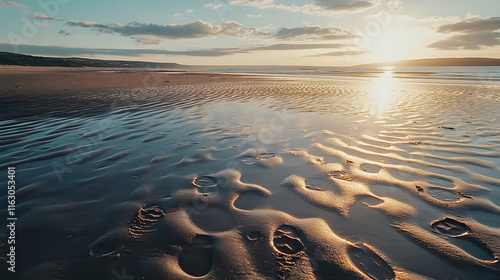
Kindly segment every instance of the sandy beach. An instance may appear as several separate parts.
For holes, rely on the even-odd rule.
[[[395,80],[389,70],[378,78],[351,80],[207,73],[142,71],[121,69],[9,67],[1,66],[0,71],[0,136],[1,170],[15,167],[16,262],[19,279],[364,279],[499,279],[500,273],[500,115],[499,85],[418,83]],[[3,273],[9,255],[8,228],[0,231],[0,264]],[[1,207],[2,218],[8,216],[7,207]],[[8,178],[0,180],[6,187]],[[0,197],[6,203],[5,191]]]
[[[0,94],[13,93],[19,94],[30,93],[58,93],[72,91],[113,88],[133,88],[205,83],[216,81],[233,81],[236,79],[243,79],[246,75],[178,71],[172,70],[112,68],[97,68],[39,67],[11,66],[4,66],[0,65]]]

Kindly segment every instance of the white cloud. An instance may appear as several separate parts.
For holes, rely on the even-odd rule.
[[[33,13],[33,18],[40,20],[55,20],[55,18],[51,16],[45,15],[43,14]]]
[[[18,8],[27,9],[27,6],[20,4],[19,3],[10,1],[6,2],[0,1],[0,8],[7,8],[11,7],[14,8]]]
[[[203,6],[206,8],[210,8],[214,10],[216,10],[222,7],[224,5],[220,4],[218,4],[208,3]]]
[[[280,9],[292,12],[301,12],[307,14],[318,14],[329,15],[339,13],[352,12],[356,12],[372,8],[378,4],[378,0],[315,0],[311,3],[300,6],[293,4],[289,5],[279,4],[274,0],[231,0],[228,4],[242,6],[255,7],[261,9]],[[398,7],[402,3],[398,0],[390,0],[390,4]]]

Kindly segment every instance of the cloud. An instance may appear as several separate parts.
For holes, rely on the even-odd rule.
[[[320,40],[333,40],[350,39],[357,38],[358,36],[340,28],[334,27],[307,26],[306,26],[302,27],[294,28],[282,28],[275,34],[272,37],[276,39],[285,40],[305,40],[309,39]]]
[[[231,5],[247,6],[251,7],[255,7],[261,9],[271,8],[275,8],[279,5],[277,4],[276,4],[274,0],[233,0],[229,1],[230,6]]]
[[[494,31],[500,29],[500,17],[484,18],[479,18],[475,17],[473,18],[458,22],[449,24],[442,25],[438,27],[437,32],[444,33],[458,32],[467,33],[479,32],[490,31]]]
[[[253,18],[259,18],[263,15],[257,14],[247,14],[246,17]]]
[[[294,4],[290,5],[278,4],[275,3],[275,0],[232,0],[228,2],[231,5],[247,6],[251,7],[255,7],[261,9],[280,9],[289,11],[293,12],[297,12],[301,11],[302,7],[301,6],[297,6]]]
[[[335,51],[337,52],[332,52],[320,54],[308,56],[311,57],[316,57],[331,56],[335,57],[340,56],[348,56],[359,55],[364,54],[369,52],[366,51]]]
[[[372,7],[375,5],[374,1],[358,0],[315,0],[314,3],[315,5],[324,9],[328,11],[346,11],[353,12],[367,9]]]
[[[500,45],[500,21],[500,17],[492,17],[482,18],[476,15],[468,14],[467,19],[441,25],[436,30],[437,32],[446,34],[453,33],[460,33],[450,37],[440,40],[428,45],[429,48],[433,48],[441,50],[457,50],[461,49],[468,50],[478,50],[484,47],[491,47]]]
[[[216,10],[222,7],[224,5],[220,4],[218,4],[208,3],[204,5],[204,7],[214,9],[212,10]]]
[[[164,25],[152,24],[148,24],[137,22],[131,23],[127,25],[122,25],[117,23],[111,24],[106,24],[84,21],[82,22],[68,21],[66,25],[97,29],[100,32],[114,33],[126,36],[148,35],[168,39],[189,39],[213,37],[223,35],[227,36],[244,37],[254,35],[265,35],[254,28],[246,28],[237,22],[231,21],[227,21],[215,26],[209,23],[197,19],[195,22],[184,24],[170,24]]]
[[[7,7],[20,8],[27,9],[27,6],[14,2],[10,1],[6,2],[0,1],[0,8],[9,8]]]
[[[483,48],[481,47],[491,47],[500,45],[500,32],[478,32],[476,33],[464,34],[452,36],[439,41],[433,43],[428,46],[429,48],[433,48],[441,50],[456,50],[460,49],[469,50],[478,50]]]
[[[251,52],[251,51],[274,50],[300,50],[323,49],[335,49],[353,46],[350,44],[273,44],[275,45],[261,46],[255,46],[247,49],[247,51]]]
[[[281,4],[277,4],[275,0],[232,0],[228,2],[231,5],[247,6],[254,7],[261,9],[280,9],[292,12],[301,12],[307,14],[330,14],[348,12],[356,12],[368,9],[374,7],[378,1],[374,0],[314,0],[313,2],[299,6],[294,4],[290,5]],[[390,1],[391,5],[395,5],[399,6],[400,2],[397,0]]]
[[[43,14],[33,13],[33,18],[39,20],[55,20],[55,18],[51,16],[45,15]]]
[[[70,34],[71,33],[66,30],[61,30],[57,33],[64,35],[62,36],[69,36]]]
[[[215,48],[197,49],[178,51],[155,49],[115,49],[93,48],[79,48],[73,47],[51,46],[19,45],[16,46],[21,53],[37,55],[60,56],[66,57],[71,56],[98,55],[108,55],[125,56],[138,57],[148,55],[160,55],[183,56],[196,56],[217,57],[242,53],[249,53],[265,51],[279,51],[302,50],[325,49],[339,49],[353,46],[348,44],[275,44],[273,45],[262,45],[231,48]],[[0,50],[9,52],[13,51],[11,44],[0,44]]]
[[[359,37],[343,29],[336,27],[306,26],[294,28],[281,28],[275,33],[268,33],[260,31],[254,27],[247,28],[237,22],[231,21],[224,22],[216,26],[197,19],[194,23],[180,24],[173,24],[163,25],[139,23],[137,22],[126,25],[122,25],[117,23],[111,24],[106,24],[84,21],[80,22],[68,21],[66,25],[95,29],[100,32],[117,34],[128,37],[149,37],[150,42],[154,36],[156,45],[159,39],[191,39],[224,36],[243,37],[252,36],[264,39],[274,39],[283,41],[298,40],[296,41],[313,40],[336,40],[351,39]],[[148,40],[141,39],[145,44]]]
[[[134,36],[130,37],[138,44],[149,45],[158,45],[162,43],[162,40],[155,37],[149,36]]]

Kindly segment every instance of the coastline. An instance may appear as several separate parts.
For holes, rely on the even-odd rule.
[[[48,67],[0,65],[0,96],[35,94],[52,94],[72,92],[82,92],[89,90],[131,88],[148,88],[181,85],[193,85],[217,82],[234,82],[268,80],[304,80],[367,81],[376,81],[382,77],[389,77],[398,82],[410,83],[455,84],[467,85],[496,86],[500,84],[497,78],[493,76],[477,77],[473,76],[467,77],[453,74],[446,76],[436,73],[421,72],[408,72],[403,70],[387,71],[368,69],[364,72],[341,72],[289,73],[282,72],[270,73],[265,72],[261,73],[238,71],[238,69],[222,69],[213,71],[217,69],[197,69],[189,70],[142,68],[74,67]],[[390,72],[390,76],[384,75]]]
[[[0,95],[19,94],[36,94],[59,93],[96,89],[119,88],[130,88],[153,87],[173,85],[189,85],[204,83],[227,81],[238,81],[252,79],[251,75],[240,74],[201,72],[193,71],[169,70],[126,68],[86,68],[50,67],[16,66],[0,66],[0,83],[2,86],[0,89]]]

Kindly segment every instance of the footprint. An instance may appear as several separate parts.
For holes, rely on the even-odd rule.
[[[99,259],[100,258],[118,258],[123,250],[125,246],[128,242],[129,237],[126,235],[126,231],[115,230],[110,232],[106,233],[93,242],[89,247],[89,256]]]
[[[334,178],[347,181],[351,181],[353,178],[351,174],[344,172],[340,171],[336,171],[334,172],[330,172],[329,175],[330,176]]]
[[[497,259],[492,251],[483,243],[473,238],[467,236],[471,230],[469,226],[464,223],[448,217],[435,221],[431,225],[437,233],[450,237],[451,237],[450,242],[464,251],[468,254],[478,259],[485,261],[497,261]],[[465,238],[458,238],[463,237]]]
[[[198,192],[201,193],[212,193],[216,191],[216,187],[218,182],[216,178],[209,176],[200,176],[202,177],[198,177],[193,180],[193,186],[194,184],[198,188]]]
[[[470,229],[466,224],[456,220],[452,218],[447,217],[440,220],[432,221],[431,225],[437,233],[450,237],[459,237],[467,235],[470,230]]]
[[[353,264],[361,271],[366,275],[372,279],[376,280],[389,279],[395,279],[395,274],[391,267],[378,255],[366,246],[362,245],[352,246],[348,248],[348,254]]]
[[[192,276],[197,277],[201,277],[206,275],[210,273],[214,265],[214,257],[213,242],[212,237],[203,235],[196,235],[190,243],[185,246],[180,253],[178,261],[180,268],[186,273]]]
[[[290,226],[281,226],[274,232],[273,243],[274,248],[282,253],[289,255],[294,255],[298,253],[304,249],[304,246],[300,239],[299,240],[298,234],[294,228]]]
[[[154,206],[147,206],[145,205],[139,209],[135,217],[130,224],[129,229],[129,234],[136,238],[140,238],[144,233],[151,232],[156,230],[154,227],[165,214],[162,210]]]

